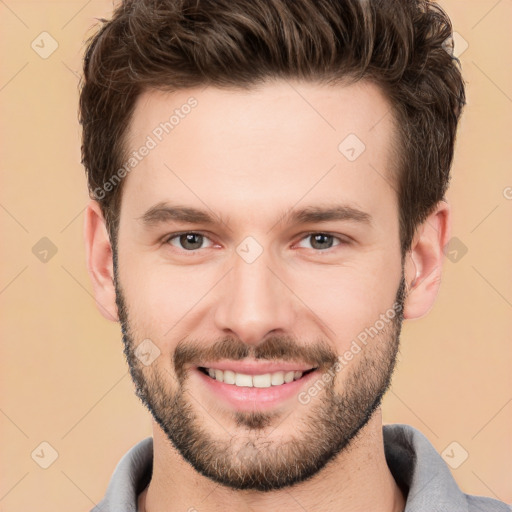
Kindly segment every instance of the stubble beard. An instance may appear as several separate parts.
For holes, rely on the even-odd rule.
[[[207,426],[218,421],[205,413],[188,389],[189,379],[184,367],[195,351],[187,352],[186,346],[180,354],[174,354],[174,371],[157,364],[145,367],[135,354],[136,340],[143,339],[132,332],[126,301],[117,276],[116,257],[114,259],[116,299],[123,336],[124,352],[137,395],[178,452],[199,473],[220,484],[238,490],[272,491],[297,484],[312,477],[349,446],[374,414],[390,384],[398,352],[405,297],[405,282],[403,272],[395,301],[396,314],[374,340],[370,340],[348,365],[326,383],[319,378],[325,384],[319,394],[306,406],[297,401],[298,420],[287,426],[284,434],[272,435],[287,419],[287,415],[274,411],[234,411],[232,415],[235,428],[231,427],[229,433],[219,425]],[[291,345],[280,338],[268,338],[258,347],[259,353],[238,340],[230,339],[216,343],[215,347],[222,347],[223,358],[242,359],[245,353],[275,360]],[[339,354],[318,350],[321,366],[331,370]],[[341,378],[345,378],[341,391],[336,392],[336,383]],[[301,347],[294,347],[297,353],[301,353]]]

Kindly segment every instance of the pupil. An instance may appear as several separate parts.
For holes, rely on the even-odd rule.
[[[192,233],[188,233],[181,236],[181,243],[184,248],[189,250],[194,249],[200,248],[202,244],[202,235]],[[330,247],[332,240],[332,236],[324,234],[317,234],[312,236],[314,241],[312,245],[316,248],[321,249],[325,249]],[[188,244],[192,244],[191,248]]]
[[[200,248],[202,244],[202,235],[191,233],[187,234],[181,235],[181,239],[180,241],[183,247],[186,249],[190,250]],[[193,241],[196,240],[195,242]]]
[[[328,242],[332,242],[332,238],[330,235],[322,234],[317,234],[313,236],[314,241],[313,246],[313,247],[317,248],[322,249],[329,248],[331,244]],[[327,244],[327,247],[323,246],[321,246],[325,244]],[[316,245],[318,246],[316,247],[314,246]],[[321,247],[318,247],[319,244],[320,246]]]

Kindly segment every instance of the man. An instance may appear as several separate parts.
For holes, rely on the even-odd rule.
[[[123,2],[88,45],[80,103],[83,138],[82,152],[91,196],[85,219],[86,256],[98,306],[105,317],[121,323],[125,353],[138,395],[153,416],[153,436],[132,447],[116,468],[105,497],[94,511],[295,510],[388,512],[510,510],[503,502],[462,494],[440,456],[421,433],[407,425],[383,425],[379,405],[392,377],[403,319],[423,317],[432,306],[439,287],[444,246],[450,237],[450,209],[445,200],[457,126],[465,100],[463,79],[450,50],[451,23],[440,7],[423,0],[220,0],[136,0]]]

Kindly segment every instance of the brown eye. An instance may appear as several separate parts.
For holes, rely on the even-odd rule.
[[[333,236],[320,233],[318,234],[310,235],[311,243],[312,247],[316,249],[322,250],[323,249],[327,249],[333,246],[334,237]]]
[[[329,249],[341,243],[339,238],[329,234],[323,233],[311,233],[302,239],[301,244],[303,240],[308,240],[310,247],[304,247],[307,248],[311,248],[320,251]],[[333,242],[337,241],[337,243]]]
[[[167,243],[173,246],[183,250],[189,251],[193,251],[202,248],[204,241],[209,239],[201,234],[199,233],[190,232],[186,233],[183,233],[172,236],[167,239]]]

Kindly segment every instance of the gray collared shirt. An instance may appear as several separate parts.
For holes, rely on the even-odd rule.
[[[397,483],[407,497],[405,512],[512,512],[512,507],[502,502],[486,497],[467,495],[459,489],[447,465],[424,435],[409,425],[394,424],[383,426],[383,431],[386,459],[389,467]],[[91,512],[137,512],[137,498],[150,481],[152,472],[153,444],[153,437],[148,437],[131,448],[119,462],[113,473],[104,498]]]

